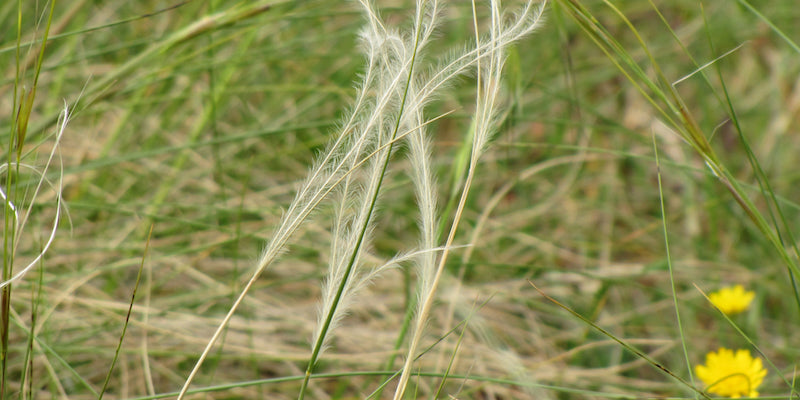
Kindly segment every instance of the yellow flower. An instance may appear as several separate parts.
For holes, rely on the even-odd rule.
[[[738,398],[742,396],[753,397],[758,397],[757,387],[761,384],[766,373],[760,358],[753,358],[748,350],[740,349],[735,352],[725,348],[720,348],[717,353],[711,352],[706,355],[706,365],[697,365],[695,369],[697,376],[707,385],[706,392],[733,398]]]
[[[755,297],[755,293],[751,291],[746,291],[742,285],[734,285],[736,286],[723,288],[716,292],[710,294],[709,299],[713,305],[720,309],[724,313],[730,315],[742,312],[746,309]]]

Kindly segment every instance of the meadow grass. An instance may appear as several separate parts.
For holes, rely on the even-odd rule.
[[[3,146],[4,264],[0,304],[0,398],[454,398],[463,399],[711,397],[693,369],[718,347],[751,350],[769,371],[757,391],[763,396],[794,397],[800,304],[794,280],[799,273],[796,243],[800,93],[799,13],[791,0],[772,2],[769,7],[737,1],[651,3],[562,0],[540,3],[263,1],[7,2],[0,5],[0,142]],[[756,292],[746,312],[729,316],[714,309],[706,295],[734,283]]]

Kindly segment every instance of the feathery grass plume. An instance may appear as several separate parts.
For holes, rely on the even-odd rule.
[[[346,312],[356,290],[353,282],[366,280],[358,278],[359,257],[364,246],[369,244],[373,218],[382,184],[399,130],[407,127],[405,115],[418,115],[417,121],[421,122],[421,103],[414,104],[419,108],[407,106],[407,99],[412,90],[415,63],[420,52],[430,37],[435,25],[437,2],[428,3],[430,8],[421,3],[417,4],[413,34],[405,41],[402,36],[386,29],[372,5],[362,1],[369,24],[362,35],[379,50],[378,75],[375,91],[378,98],[375,111],[367,119],[361,130],[370,134],[367,146],[377,157],[368,156],[366,185],[364,190],[353,182],[358,176],[354,174],[348,174],[341,185],[341,196],[334,225],[334,239],[329,273],[323,286],[323,298],[313,342],[312,352],[298,398],[303,399],[312,372],[328,341],[329,334]],[[356,197],[359,205],[356,213],[349,215],[349,197]],[[358,166],[351,163],[349,171],[355,170]]]
[[[341,126],[336,140],[328,146],[314,166],[281,220],[280,224],[265,248],[250,278],[210,339],[206,347],[184,383],[178,397],[183,398],[191,382],[202,364],[247,293],[260,275],[283,252],[290,238],[330,192],[338,185],[347,182],[344,186],[350,187],[349,177],[356,167],[378,154],[383,156],[384,163],[383,170],[398,132],[397,122],[402,114],[404,93],[417,49],[430,37],[433,30],[433,24],[419,24],[425,29],[413,36],[418,40],[409,48],[398,34],[387,31],[370,4],[362,1],[369,24],[360,36],[366,47],[367,67],[362,77],[354,104],[345,123]],[[372,211],[360,214],[363,228],[368,225]],[[347,273],[334,273],[335,277],[346,277]],[[387,139],[389,133],[393,138]]]
[[[3,288],[22,278],[27,273],[43,258],[52,244],[61,221],[64,208],[62,201],[62,183],[63,165],[59,172],[59,179],[55,183],[48,180],[46,176],[57,154],[62,137],[69,122],[70,116],[69,107],[65,104],[58,121],[53,145],[46,162],[41,170],[29,164],[14,162],[0,164],[0,173],[10,173],[9,168],[25,169],[32,172],[38,179],[36,186],[25,210],[21,210],[15,205],[11,193],[8,194],[0,187],[0,196],[13,217],[13,225],[11,234],[14,239],[10,257],[13,262],[19,246],[22,242],[18,238],[22,235],[29,217],[32,213],[32,209],[38,196],[45,186],[49,187],[55,194],[56,207],[52,225],[46,241],[33,260],[4,281],[0,282],[0,288]]]
[[[467,59],[465,65],[461,66],[462,56],[441,70],[447,72],[450,68],[459,71],[475,62],[478,72],[476,113],[473,120],[474,132],[470,162],[457,209],[446,241],[444,245],[445,249],[436,267],[432,264],[421,267],[420,284],[418,292],[419,299],[413,336],[406,355],[406,359],[394,397],[397,400],[403,397],[407,385],[415,355],[423,334],[427,319],[432,307],[438,285],[449,253],[447,249],[453,243],[478,160],[495,130],[495,122],[498,111],[497,102],[504,58],[504,50],[509,44],[535,29],[541,21],[544,4],[535,8],[532,2],[528,2],[512,24],[504,25],[499,1],[491,1],[490,5],[491,11],[491,25],[489,38],[484,40],[478,39],[475,49],[465,54],[475,54],[472,60]],[[436,73],[431,81],[437,88]]]
[[[59,227],[64,209],[62,199],[63,165],[59,167],[59,179],[54,183],[47,178],[48,170],[54,161],[60,146],[60,142],[69,121],[69,110],[66,104],[58,120],[58,125],[51,151],[42,169],[20,161],[22,154],[22,143],[17,142],[19,146],[15,156],[18,161],[10,161],[15,157],[9,152],[7,162],[0,164],[0,174],[6,174],[5,189],[0,188],[5,218],[3,229],[3,269],[0,287],[0,396],[4,398],[7,386],[7,365],[9,345],[9,323],[12,315],[16,316],[11,305],[12,284],[20,279],[38,264],[51,247]],[[52,190],[55,196],[55,214],[45,241],[40,247],[34,258],[18,271],[14,272],[19,249],[22,244],[31,245],[34,236],[22,240],[29,217],[33,214],[33,207],[43,190]],[[20,178],[23,170],[30,172],[36,177],[36,185],[28,199],[27,187]],[[26,359],[30,360],[32,347],[27,347]],[[31,330],[28,343],[33,343],[33,334]],[[27,207],[21,207],[20,203],[27,203]]]
[[[434,268],[435,257],[430,256],[435,242],[435,201],[431,175],[423,128],[429,121],[422,117],[423,106],[453,78],[468,71],[482,59],[499,69],[493,49],[501,49],[534,29],[541,17],[541,8],[534,9],[531,1],[510,25],[501,25],[498,14],[492,19],[498,27],[491,38],[439,65],[429,74],[420,74],[415,63],[432,36],[440,10],[439,1],[417,1],[412,31],[405,35],[388,29],[371,2],[360,0],[367,22],[361,34],[366,56],[366,68],[361,78],[355,101],[334,142],[329,145],[314,165],[264,250],[250,278],[219,325],[183,386],[178,398],[183,398],[193,378],[245,296],[262,272],[284,251],[291,237],[332,191],[337,189],[339,208],[336,218],[331,269],[323,297],[324,320],[318,330],[306,380],[323,347],[328,330],[333,321],[343,315],[337,311],[340,304],[346,304],[354,292],[351,280],[362,246],[369,241],[372,218],[393,145],[410,134],[418,136],[411,144],[413,160],[425,159],[414,172],[419,201],[425,204],[422,211],[423,251],[417,254],[425,265],[420,281],[427,294],[435,292]],[[357,194],[362,186],[355,175],[366,169],[365,193]],[[483,146],[488,138],[489,129],[485,129],[477,143]],[[358,204],[357,211],[349,211],[346,204]],[[493,110],[494,104],[492,100],[486,104],[489,111]],[[483,118],[488,124],[492,118]],[[451,239],[445,247],[453,245]],[[365,282],[364,278],[353,282]],[[304,394],[305,382],[300,397]]]

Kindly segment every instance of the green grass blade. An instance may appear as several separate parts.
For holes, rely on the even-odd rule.
[[[103,396],[107,390],[112,374],[120,353],[127,330],[134,304],[135,304],[137,290],[138,290],[150,246],[150,241],[152,237],[153,225],[151,225],[148,234],[143,255],[142,255],[131,297],[123,326],[115,352],[101,389],[98,395],[98,400],[102,400]]]

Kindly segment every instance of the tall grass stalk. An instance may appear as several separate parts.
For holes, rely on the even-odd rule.
[[[514,25],[505,26],[499,3],[493,0],[490,4],[491,14],[489,39],[485,41],[477,40],[475,63],[477,67],[477,75],[476,112],[473,120],[474,132],[468,169],[459,200],[448,235],[444,245],[445,249],[438,261],[438,265],[433,269],[434,264],[421,265],[419,269],[420,283],[418,290],[419,299],[415,325],[399,382],[393,398],[398,400],[403,397],[410,377],[415,354],[422,338],[427,320],[432,308],[436,293],[449,253],[447,248],[453,244],[480,156],[496,129],[499,91],[506,47],[519,36],[510,41],[504,41],[504,36],[513,31],[512,27],[519,27],[517,34],[522,35],[529,33],[539,25],[541,21],[544,4],[535,9],[530,1],[518,15]],[[473,0],[473,15],[478,19]],[[430,231],[430,236],[435,237],[435,231]],[[476,36],[478,26],[475,21]],[[434,224],[427,229],[434,229]],[[418,185],[424,190],[426,186]],[[430,262],[435,260],[422,260]]]
[[[670,252],[669,232],[667,224],[667,214],[664,197],[664,190],[661,171],[661,167],[657,143],[654,136],[653,141],[653,147],[657,172],[657,180],[659,197],[659,201],[664,239],[664,248],[666,261],[669,274],[670,286],[673,303],[673,308],[675,312],[675,320],[689,377],[689,382],[694,385],[694,380],[686,337],[681,316],[678,298],[678,292],[672,260]]]
[[[51,1],[41,42],[30,87],[24,84],[25,69],[22,63],[21,46],[23,16],[22,12],[23,8],[21,0],[17,4],[17,38],[15,52],[15,70],[13,90],[12,109],[15,113],[10,129],[5,163],[0,166],[0,173],[6,173],[5,185],[0,191],[4,207],[2,283],[0,281],[0,399],[4,399],[8,390],[6,381],[8,369],[9,332],[10,326],[12,282],[19,279],[39,262],[52,243],[60,220],[61,204],[61,192],[60,183],[55,187],[47,180],[46,173],[56,153],[60,139],[69,118],[69,113],[66,107],[60,117],[60,124],[52,150],[42,172],[22,162],[28,128],[34,105],[45,53],[46,45],[53,18],[56,1]],[[14,266],[21,235],[31,213],[34,202],[45,184],[53,187],[56,193],[57,207],[55,219],[48,239],[35,259],[26,266],[14,273]],[[17,206],[22,202],[24,186],[20,177],[21,169],[31,170],[38,178],[38,182],[29,201],[28,208],[22,210]]]
[[[10,299],[13,283],[18,281],[37,265],[41,262],[53,243],[60,225],[64,208],[62,201],[62,184],[63,164],[59,169],[59,178],[57,182],[52,182],[46,178],[50,166],[55,160],[59,146],[69,120],[69,110],[66,104],[60,118],[52,149],[48,158],[42,169],[20,162],[10,162],[0,165],[0,173],[15,177],[4,190],[0,189],[0,196],[5,205],[6,222],[4,228],[4,262],[3,279],[0,283],[3,299],[1,304],[2,308],[0,325],[2,330],[2,341],[0,355],[2,357],[0,377],[0,398],[5,398],[6,387],[5,382],[7,367],[9,321],[12,314]],[[55,194],[55,213],[50,230],[46,235],[46,239],[33,259],[15,272],[14,265],[17,253],[28,219],[32,214],[33,207],[41,192],[46,189],[52,190]],[[23,190],[20,175],[23,170],[32,174],[38,179],[25,209],[15,204],[16,199],[26,200],[18,193]],[[33,325],[29,331],[31,344],[35,339],[35,331]]]
[[[119,358],[119,356],[131,317],[132,310],[135,303],[137,292],[142,279],[142,274],[144,270],[146,261],[150,247],[150,242],[152,237],[153,225],[151,224],[148,234],[144,250],[134,286],[130,301],[117,346],[113,357],[98,397],[98,400],[101,400],[106,392],[113,372]]]
[[[38,279],[35,285],[31,285],[30,326],[27,339],[23,371],[21,375],[20,386],[20,391],[22,394],[22,399],[33,399],[34,373],[34,350],[35,334],[37,327],[37,318],[39,314],[40,299],[42,298],[43,282],[44,270],[43,263],[39,263],[39,270]]]
[[[362,246],[369,230],[383,180],[387,170],[394,142],[400,128],[401,117],[405,108],[417,54],[430,34],[423,35],[421,30],[422,20],[419,16],[421,9],[417,8],[413,50],[407,54],[404,47],[381,46],[384,50],[381,54],[380,60],[381,72],[391,77],[393,73],[398,77],[406,75],[403,92],[398,92],[400,86],[391,88],[391,92],[384,92],[383,96],[399,96],[399,110],[393,123],[389,120],[385,121],[386,127],[381,127],[384,123],[377,125],[376,145],[386,140],[384,132],[390,132],[389,142],[390,146],[382,152],[380,159],[371,159],[366,192],[353,183],[354,175],[349,173],[340,187],[342,193],[337,210],[335,221],[330,273],[323,289],[323,300],[312,352],[298,399],[303,399],[313,369],[327,341],[329,331],[333,329],[345,311],[357,288],[352,285],[351,275],[359,262]],[[362,197],[360,208],[355,215],[349,216],[348,197]],[[386,30],[379,24],[373,24],[367,34],[371,34],[375,37],[386,37]],[[362,2],[368,15],[377,15],[368,2]],[[394,70],[397,65],[404,65],[402,69]],[[350,165],[351,170],[356,166]],[[404,60],[404,56],[411,58]],[[378,42],[384,44],[389,42]]]

